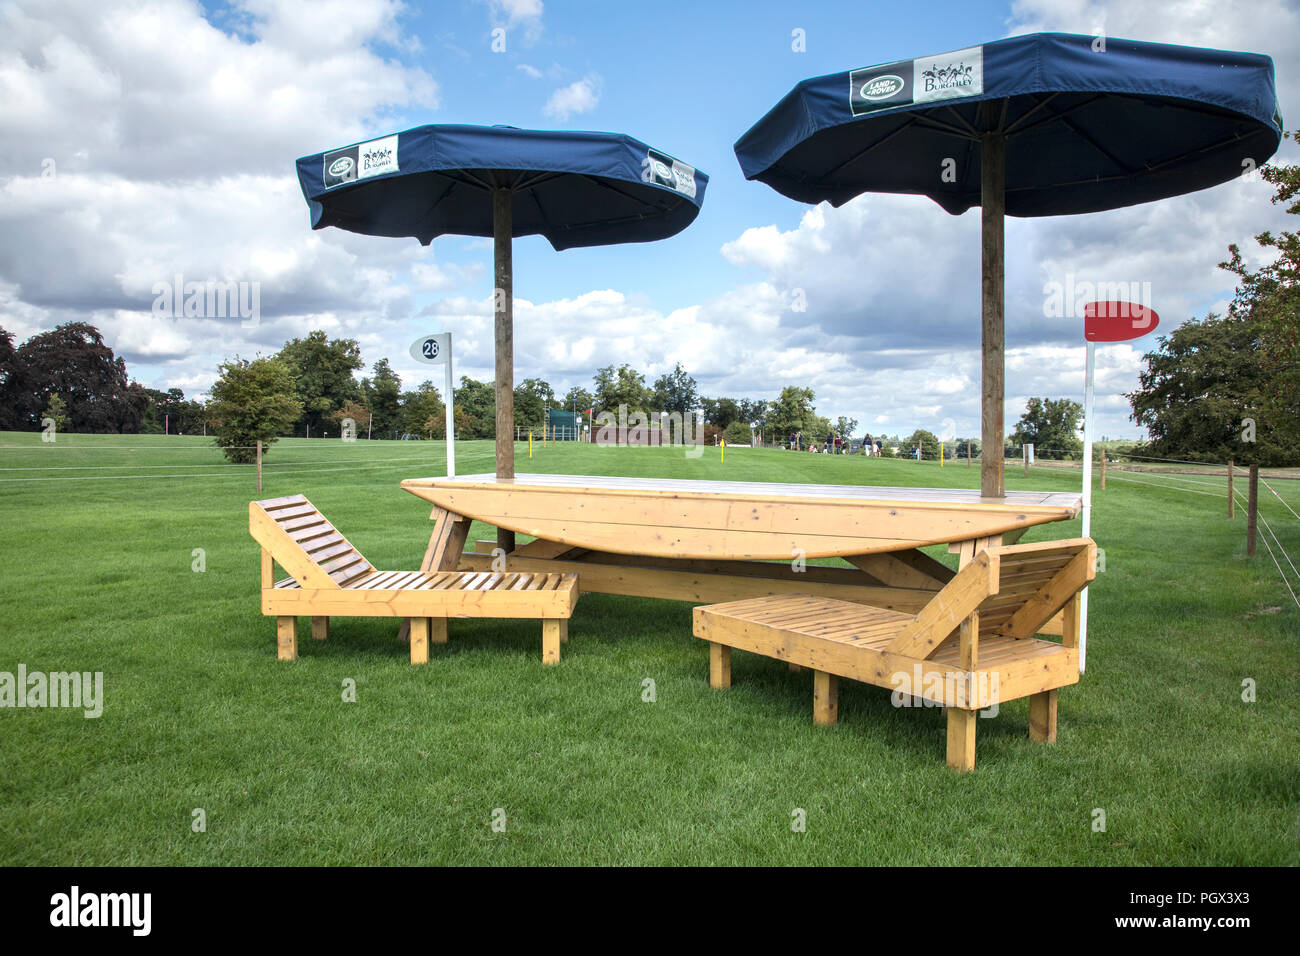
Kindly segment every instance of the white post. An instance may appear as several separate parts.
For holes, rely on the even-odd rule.
[[[368,430],[367,439],[371,440],[372,436],[373,420],[373,412],[370,412],[368,419]]]
[[[451,333],[447,332],[447,359],[445,365],[445,416],[447,463],[447,477],[451,478],[455,476],[454,441],[454,416],[453,403],[454,399],[451,338]]]
[[[1086,345],[1085,393],[1084,412],[1084,449],[1082,491],[1082,535],[1089,538],[1091,527],[1093,415],[1094,403],[1095,342],[1088,341]],[[1079,634],[1079,673],[1083,673],[1085,669],[1088,610],[1088,589],[1084,588],[1080,595]]]

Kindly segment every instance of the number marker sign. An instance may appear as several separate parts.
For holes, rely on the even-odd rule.
[[[425,364],[445,366],[445,381],[444,398],[446,422],[447,477],[455,477],[453,411],[453,373],[451,332],[423,335],[412,343],[409,353],[415,360]]]

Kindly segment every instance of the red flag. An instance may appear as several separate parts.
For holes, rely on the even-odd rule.
[[[1085,308],[1085,340],[1093,342],[1114,342],[1135,339],[1155,330],[1158,324],[1158,317],[1154,309],[1134,303],[1115,301],[1088,303]]]

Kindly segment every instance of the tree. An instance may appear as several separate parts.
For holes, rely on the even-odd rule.
[[[331,342],[324,331],[313,331],[304,339],[296,338],[286,343],[277,357],[290,371],[293,380],[295,396],[303,408],[299,425],[320,434],[332,413],[348,401],[361,399],[361,388],[352,373],[363,367],[359,346],[354,339],[338,339]]]
[[[486,439],[495,437],[495,390],[493,384],[462,377],[459,388],[455,389],[453,404],[456,435],[468,439]]]
[[[433,438],[445,438],[445,406],[439,391],[432,381],[426,380],[413,392],[404,393],[401,398],[401,413],[398,426],[401,434],[422,435]]]
[[[752,442],[752,434],[748,425],[743,422],[736,420],[729,424],[723,432],[723,437],[728,444],[746,445]]]
[[[549,383],[537,378],[529,378],[514,388],[514,404],[515,420],[517,424],[537,430],[547,423],[547,410],[555,406],[556,402],[553,390]]]
[[[66,404],[58,393],[51,393],[48,397],[46,406],[41,416],[42,428],[48,420],[52,424],[56,434],[65,431],[68,425],[68,418],[66,414]]]
[[[705,422],[715,426],[721,430],[725,430],[732,422],[742,420],[741,407],[740,403],[733,399],[723,397],[714,399],[706,398],[699,399],[704,417]]]
[[[21,370],[21,389],[15,397],[13,413],[23,427],[38,428],[38,413],[46,407],[49,395],[57,392],[66,404],[70,431],[98,433],[130,432],[137,428],[148,402],[142,386],[133,386],[128,380],[125,362],[114,355],[95,326],[82,322],[70,322],[31,337],[16,350],[13,361]]]
[[[657,411],[676,412],[684,416],[700,407],[696,380],[685,371],[680,363],[677,363],[673,371],[660,376],[654,383],[653,396],[653,406]]]
[[[593,380],[595,387],[595,412],[608,411],[616,415],[620,405],[626,405],[629,414],[635,412],[647,413],[652,397],[650,391],[646,388],[644,376],[626,363],[616,369],[611,365],[598,370]]]
[[[812,433],[818,425],[818,421],[813,404],[815,396],[812,389],[798,386],[786,386],[776,400],[769,405],[767,412],[767,427],[772,433],[773,439],[778,443],[788,441],[790,435],[804,431],[803,447],[816,438]]]
[[[1158,348],[1144,355],[1138,389],[1126,395],[1134,409],[1131,418],[1146,429],[1151,440],[1145,453],[1165,458],[1274,465],[1294,464],[1298,458],[1294,443],[1287,438],[1287,429],[1264,417],[1269,406],[1265,396],[1273,377],[1259,355],[1262,346],[1255,322],[1247,318],[1211,316],[1186,322],[1158,340]]]
[[[742,399],[737,402],[738,419],[744,422],[761,427],[765,426],[769,402],[762,400],[756,400]]]
[[[351,428],[351,440],[365,436],[368,421],[371,415],[371,410],[360,401],[350,400],[344,403],[343,407],[331,413],[331,419],[339,429],[340,438],[348,437],[348,429]]]
[[[383,439],[396,438],[401,422],[401,379],[392,369],[387,358],[382,358],[372,365],[373,377],[363,378],[361,385],[364,403],[368,410],[368,421],[358,421],[358,437],[364,434]]]
[[[834,428],[836,435],[841,438],[847,440],[855,434],[858,423],[856,419],[843,416],[839,416],[836,421]]]
[[[0,327],[0,430],[11,430],[27,427],[32,423],[23,421],[19,406],[20,399],[25,390],[23,368],[18,359],[17,349],[14,345],[12,333]]]
[[[560,402],[562,408],[585,415],[586,411],[594,408],[595,398],[591,392],[580,386],[572,386]]]
[[[1253,272],[1247,268],[1237,245],[1229,245],[1230,259],[1220,265],[1240,280],[1227,317],[1247,321],[1257,339],[1254,352],[1262,371],[1254,409],[1259,447],[1241,450],[1237,460],[1250,460],[1249,452],[1264,452],[1269,464],[1296,463],[1300,454],[1276,456],[1285,447],[1295,448],[1300,441],[1300,300],[1300,233],[1285,230],[1276,236],[1267,231],[1254,237],[1262,248],[1276,252],[1269,263]],[[1263,179],[1275,187],[1272,203],[1287,203],[1287,214],[1300,214],[1300,166],[1268,164],[1261,169]],[[1290,132],[1286,138],[1300,140],[1300,132]]]
[[[1080,403],[1069,399],[1042,399],[1032,396],[1028,401],[1027,406],[1008,441],[1017,447],[1032,442],[1035,446],[1035,457],[1044,459],[1076,457],[1082,453],[1082,441],[1076,434],[1080,426],[1082,407]]]
[[[277,440],[277,435],[290,430],[303,413],[302,404],[295,398],[293,373],[278,358],[259,358],[252,361],[237,358],[219,365],[219,378],[213,387],[209,413],[217,424],[216,444],[224,449],[228,460],[235,463],[249,463],[256,460],[255,443],[261,439],[265,450]]]
[[[937,460],[939,456],[939,439],[931,431],[919,429],[902,441],[899,453],[904,457],[911,458],[919,444],[921,448],[922,459],[929,460]]]

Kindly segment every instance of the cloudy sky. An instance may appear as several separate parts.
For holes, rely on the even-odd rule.
[[[393,240],[311,228],[292,165],[297,157],[431,121],[626,131],[699,167],[711,176],[703,213],[687,231],[661,243],[556,252],[540,237],[515,243],[516,378],[544,377],[561,393],[605,364],[631,363],[651,379],[681,361],[707,394],[771,398],[788,383],[813,387],[819,413],[855,417],[864,431],[977,435],[979,383],[979,210],[954,218],[925,198],[866,195],[840,208],[802,206],[742,177],[731,150],[735,139],[804,77],[973,45],[1011,34],[1053,30],[1261,52],[1274,57],[1282,112],[1290,121],[1300,83],[1300,4],[1286,0],[1020,0],[1015,3],[949,0],[920,6],[879,2],[713,2],[684,8],[578,0],[452,0],[426,4],[388,0],[250,0],[203,4],[186,0],[2,0],[0,20],[0,324],[20,340],[71,319],[92,321],[145,385],[205,393],[224,357],[266,354],[314,328],[359,340],[367,365],[387,356],[409,387],[429,376],[406,355],[418,334],[454,332],[459,374],[491,378],[491,244],[484,239]],[[1008,429],[1030,395],[1082,397],[1083,351],[1078,322],[1043,317],[1043,284],[1070,275],[1149,283],[1164,327],[1225,307],[1233,285],[1217,267],[1229,245],[1284,222],[1266,183],[1242,181],[1173,200],[1085,217],[1007,221]],[[229,279],[259,282],[261,321],[248,329],[237,320],[155,317],[153,288],[179,274],[187,281]],[[1136,436],[1122,393],[1134,387],[1141,350],[1118,344],[1098,351],[1099,435]],[[882,235],[894,241],[892,265],[872,268],[862,253]],[[791,309],[794,290],[803,290],[807,310]],[[505,50],[493,51],[495,28],[504,28]],[[1279,157],[1295,163],[1298,149],[1287,142]],[[794,30],[803,30],[805,51],[791,49]]]

